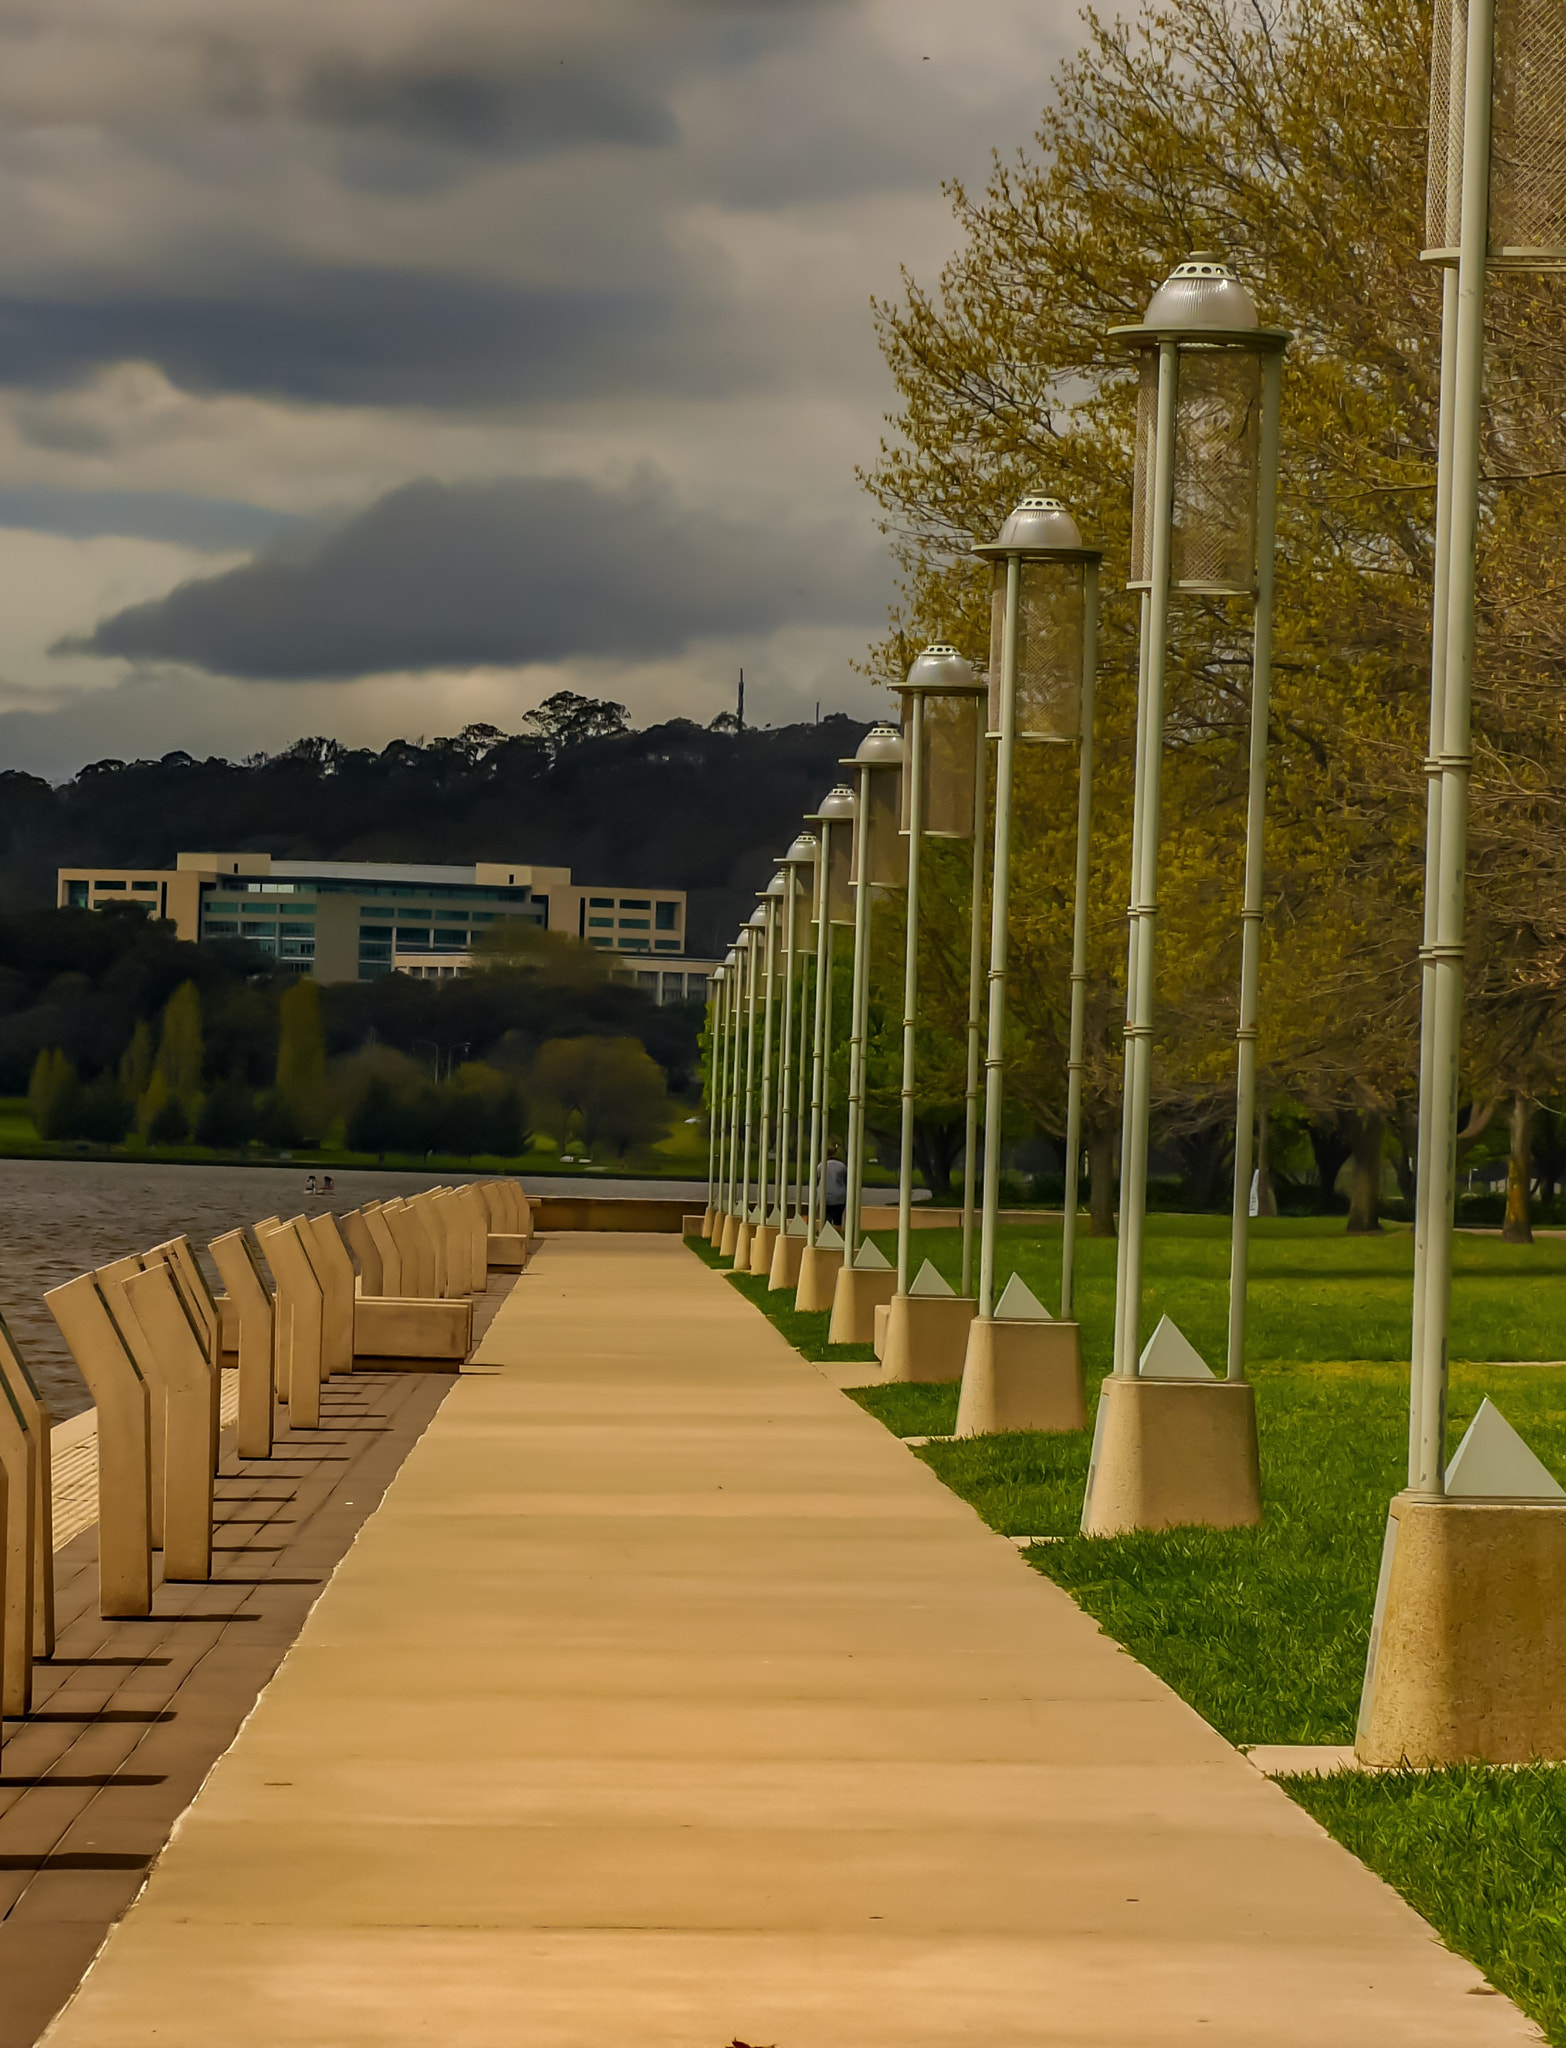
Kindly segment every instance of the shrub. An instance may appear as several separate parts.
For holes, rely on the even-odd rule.
[[[105,1145],[119,1144],[126,1138],[134,1122],[132,1106],[112,1074],[106,1073],[76,1094],[67,1111],[67,1127],[64,1134]]]
[[[147,1124],[146,1135],[153,1145],[179,1145],[189,1137],[190,1123],[184,1104],[178,1096],[170,1094],[164,1099]]]
[[[29,1115],[39,1136],[47,1140],[68,1135],[67,1129],[78,1085],[75,1067],[60,1048],[45,1048],[39,1052],[34,1064],[28,1090]]]
[[[235,1078],[216,1085],[203,1101],[195,1126],[195,1138],[199,1144],[216,1149],[239,1149],[255,1134],[258,1119],[255,1101],[250,1089]]]

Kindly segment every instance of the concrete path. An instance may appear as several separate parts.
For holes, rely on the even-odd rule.
[[[501,1313],[473,1372],[452,1390],[55,2032],[55,2048],[652,2048],[1084,2048],[1199,2043],[1205,2048],[1488,2048],[1538,2039],[1423,1923],[951,1496],[914,1457],[795,1356],[727,1285],[666,1237],[549,1240]]]

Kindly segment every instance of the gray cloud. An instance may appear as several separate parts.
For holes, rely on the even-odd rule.
[[[788,624],[872,623],[885,599],[885,557],[867,533],[824,529],[789,530],[680,507],[657,480],[645,477],[626,490],[610,491],[578,479],[516,478],[454,485],[425,479],[392,491],[334,530],[285,541],[237,569],[184,583],[164,598],[126,608],[56,651],[185,664],[228,677],[271,680],[346,679],[382,671],[517,665],[582,658],[645,660],[668,656],[705,637],[772,631]]]
[[[0,488],[0,526],[52,533],[74,538],[122,536],[166,542],[216,553],[261,547],[302,523],[294,515],[247,503],[203,497],[181,492],[120,490],[82,491],[32,484]]]

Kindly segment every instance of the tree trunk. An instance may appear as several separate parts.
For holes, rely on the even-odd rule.
[[[1350,1156],[1351,1146],[1344,1136],[1341,1116],[1312,1118],[1308,1133],[1317,1170],[1319,1192],[1324,1206],[1330,1204],[1342,1166]]]
[[[1411,1098],[1399,1099],[1395,1120],[1392,1126],[1397,1146],[1393,1162],[1400,1195],[1412,1207],[1417,1197],[1417,1163],[1418,1123],[1417,1106]]]
[[[913,1133],[914,1162],[935,1202],[950,1198],[952,1172],[963,1150],[964,1128],[961,1122],[941,1122],[915,1117]]]
[[[1116,1235],[1114,1175],[1117,1131],[1114,1117],[1107,1117],[1102,1122],[1086,1119],[1086,1134],[1089,1165],[1090,1199],[1089,1237],[1110,1238]]]
[[[1352,1170],[1347,1234],[1377,1234],[1381,1228],[1379,1213],[1382,1181],[1384,1120],[1380,1111],[1369,1109],[1350,1113]]]
[[[1533,1103],[1520,1091],[1513,1095],[1509,1118],[1509,1144],[1506,1207],[1501,1236],[1508,1243],[1533,1243],[1530,1197]]]
[[[1261,1096],[1257,1105],[1255,1163],[1258,1217],[1276,1217],[1278,1213],[1276,1195],[1271,1178],[1269,1158],[1269,1117],[1266,1097]]]

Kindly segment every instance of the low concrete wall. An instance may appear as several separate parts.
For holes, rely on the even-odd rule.
[[[530,1196],[535,1231],[654,1232],[680,1234],[683,1217],[688,1212],[685,1199],[555,1196]]]

